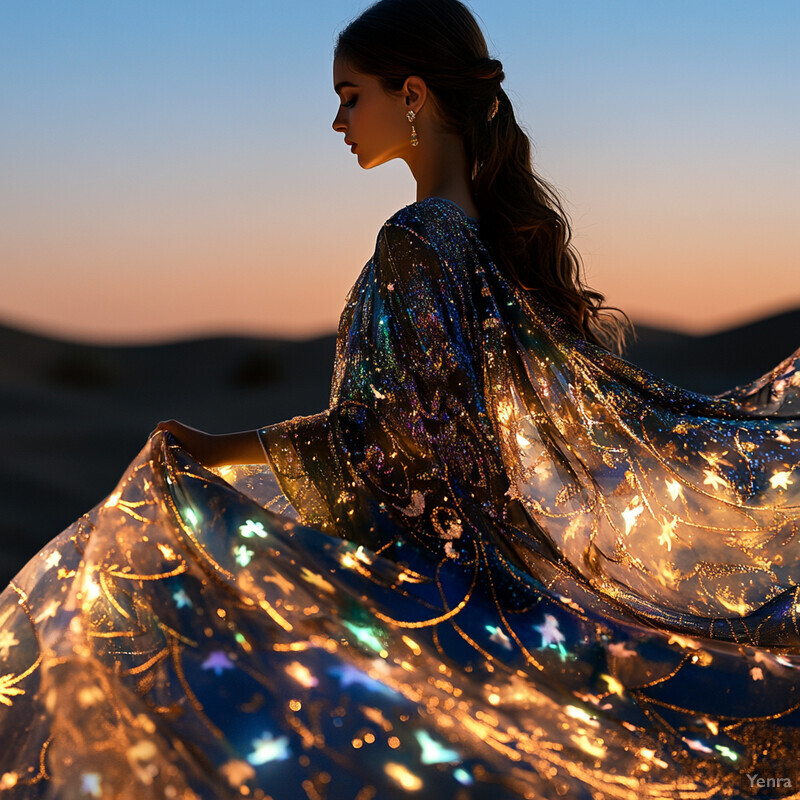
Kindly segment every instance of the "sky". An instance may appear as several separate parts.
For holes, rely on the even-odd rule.
[[[213,334],[245,334],[296,338],[334,332],[348,290],[371,255],[382,222],[416,197],[413,179],[402,161],[364,172],[331,125],[338,102],[332,90],[331,65],[335,34],[368,3],[347,0],[1,0],[0,16],[0,322],[61,337],[98,342],[146,342]],[[702,334],[800,304],[800,47],[800,3],[787,0],[472,0],[492,51],[505,65],[505,88],[535,146],[535,168],[556,186],[568,209],[589,282],[636,320]]]

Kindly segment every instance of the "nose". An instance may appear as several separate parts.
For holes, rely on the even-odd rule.
[[[340,108],[337,113],[333,121],[332,125],[333,131],[345,133],[347,129],[345,124],[342,118],[342,109]]]

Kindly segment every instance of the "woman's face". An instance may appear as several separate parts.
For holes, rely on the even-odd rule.
[[[337,57],[333,65],[334,88],[341,102],[333,124],[334,130],[345,134],[345,144],[350,145],[362,168],[369,169],[396,158],[407,158],[411,150],[411,127],[406,115],[410,106],[406,105],[406,97],[403,92],[389,93],[383,87],[377,77],[358,72],[349,67],[345,60]]]

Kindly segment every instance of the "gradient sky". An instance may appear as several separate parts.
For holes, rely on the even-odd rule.
[[[401,161],[365,173],[330,125],[338,103],[330,85],[334,33],[367,4],[352,0],[4,0],[0,5],[0,322],[69,337],[98,341],[141,341],[215,333],[303,336],[334,331],[346,293],[372,251],[379,226],[394,210],[415,200],[413,180]],[[800,4],[794,0],[473,0],[494,54],[505,63],[507,91],[536,146],[536,167],[562,191],[591,283],[636,319],[696,331],[710,330],[800,304],[800,47]]]

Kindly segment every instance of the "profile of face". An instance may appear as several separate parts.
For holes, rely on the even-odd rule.
[[[418,115],[425,101],[426,93],[424,82],[417,78],[408,78],[401,92],[388,92],[377,77],[359,72],[350,67],[346,60],[338,56],[334,59],[333,70],[334,88],[340,99],[340,105],[332,125],[334,130],[344,134],[346,143],[357,156],[359,165],[366,170],[397,158],[402,158],[408,161],[414,156],[411,144],[411,126],[407,118],[408,110],[414,110]]]

